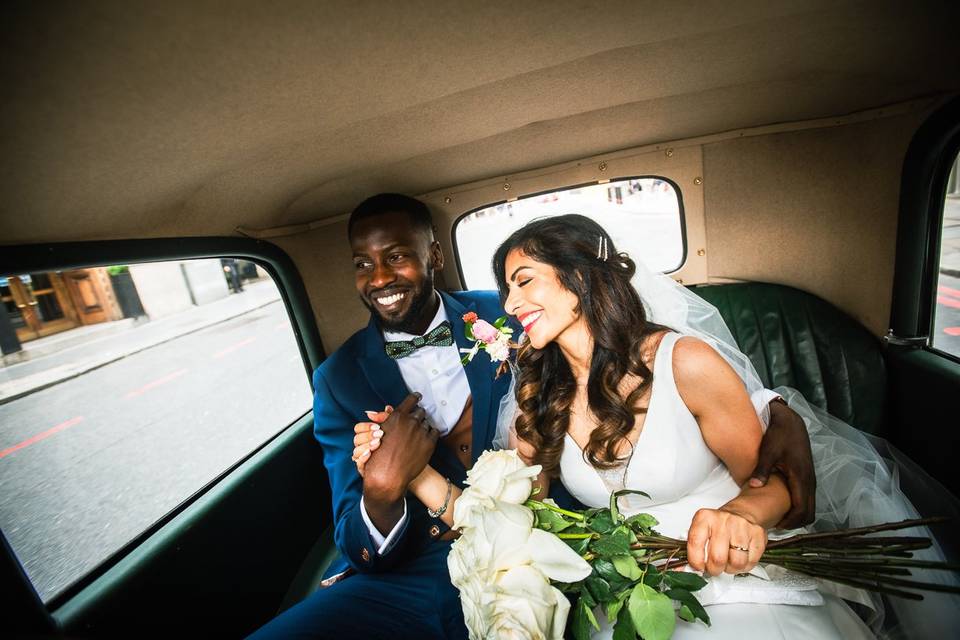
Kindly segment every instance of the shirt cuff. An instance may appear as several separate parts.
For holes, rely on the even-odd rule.
[[[759,415],[767,417],[762,423],[762,429],[765,434],[768,425],[769,415],[767,408],[770,403],[778,399],[782,400],[782,396],[774,391],[765,388],[752,393],[751,400]]]
[[[380,556],[384,555],[390,551],[396,543],[406,526],[408,518],[407,511],[407,506],[405,498],[403,500],[403,514],[401,518],[387,536],[382,535],[372,522],[365,508],[363,497],[361,497],[360,508],[362,518],[368,529],[372,540],[378,547],[377,551]]]
[[[758,399],[762,401],[758,403],[758,406],[764,407],[775,400],[782,399],[781,395],[771,390],[765,388],[754,393],[754,396]]]

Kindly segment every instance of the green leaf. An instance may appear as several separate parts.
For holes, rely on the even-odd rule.
[[[611,560],[617,572],[624,577],[631,581],[639,579],[642,575],[642,571],[638,565],[635,558],[629,554],[612,556]]]
[[[707,581],[699,575],[689,572],[667,571],[665,574],[665,578],[669,587],[674,588],[680,588],[689,591],[696,591],[706,586]]]
[[[663,574],[654,567],[652,566],[647,566],[643,578],[643,583],[652,588],[659,590],[660,587],[663,580]]]
[[[465,327],[464,332],[466,338],[471,341],[477,341],[472,331],[472,323],[465,323]]]
[[[493,326],[497,329],[498,329],[502,328],[507,321],[508,320],[508,316],[504,315],[497,319],[493,324]]]
[[[622,595],[625,597],[618,597],[606,603],[606,615],[608,620],[611,624],[615,624],[617,617],[625,602],[626,596],[629,592],[624,591]]]
[[[629,554],[630,550],[630,544],[629,539],[626,533],[621,531],[615,531],[608,535],[603,535],[592,543],[590,547],[596,554],[606,557]]]
[[[690,622],[694,622],[696,619],[694,615],[691,611],[688,606],[684,604],[681,607],[679,611],[679,617],[685,621]]]
[[[649,514],[643,513],[639,513],[629,518],[623,523],[635,531],[639,529],[640,530],[647,534],[659,523],[656,518]]]
[[[609,602],[614,597],[609,584],[606,580],[598,576],[591,575],[586,579],[585,584],[591,595],[598,604],[603,604]]]
[[[610,532],[614,527],[614,522],[609,510],[605,509],[599,511],[588,520],[588,527],[593,531],[597,533],[604,534]]]
[[[676,617],[673,606],[669,597],[641,583],[636,585],[632,591],[628,601],[627,608],[637,633],[645,640],[669,640],[676,626]]]
[[[591,626],[590,619],[586,612],[590,611],[582,599],[578,601],[571,617],[571,628],[573,635],[576,640],[589,640]]]
[[[593,612],[592,608],[585,608],[584,610],[586,616],[593,628],[599,631],[600,627],[598,622]]]
[[[621,580],[620,575],[612,563],[608,560],[601,558],[594,560],[593,565],[594,571],[601,577],[611,583]]]
[[[708,626],[711,624],[709,616],[704,608],[693,594],[686,590],[679,588],[667,590],[664,595],[679,602],[690,611],[694,618],[702,620]]]
[[[636,640],[637,636],[637,632],[634,626],[631,615],[628,610],[624,608],[620,611],[616,622],[614,625],[614,630],[612,640]]]
[[[642,491],[629,489],[617,490],[613,495],[618,498],[624,495],[640,495],[649,499],[650,499],[650,495]]]
[[[574,550],[577,554],[581,556],[587,552],[591,539],[589,538],[583,538],[581,539],[564,539],[563,541]]]
[[[572,523],[568,521],[561,515],[549,509],[543,509],[535,511],[536,523],[536,527],[552,533],[558,533],[570,527]]]
[[[590,610],[598,604],[589,591],[583,582],[580,589],[580,601],[585,603],[585,604]]]

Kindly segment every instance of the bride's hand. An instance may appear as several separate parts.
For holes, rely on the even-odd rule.
[[[765,529],[732,510],[720,509],[701,509],[695,514],[688,534],[687,549],[689,565],[694,569],[713,576],[724,572],[734,574],[747,572],[756,566],[766,546],[767,538]]]
[[[355,463],[361,478],[364,474],[364,467],[371,454],[379,447],[383,432],[380,424],[384,422],[393,410],[393,406],[387,405],[382,412],[367,411],[366,413],[371,422],[360,422],[355,425],[354,449],[352,459]]]

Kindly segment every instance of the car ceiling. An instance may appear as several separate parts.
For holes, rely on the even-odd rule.
[[[0,243],[231,234],[238,225],[253,229],[300,223],[345,213],[367,194],[385,190],[419,193],[619,149],[760,125],[832,116],[958,90],[960,3],[950,2],[534,2],[232,2],[29,2],[7,5],[0,78],[3,87]]]

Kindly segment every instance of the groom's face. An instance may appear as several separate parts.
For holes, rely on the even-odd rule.
[[[405,212],[390,212],[358,221],[353,228],[350,240],[353,253],[356,287],[362,301],[378,318],[382,328],[414,334],[423,334],[436,313],[439,302],[434,290],[433,281],[434,270],[443,268],[443,257],[439,245],[433,238],[432,231],[416,228]]]

